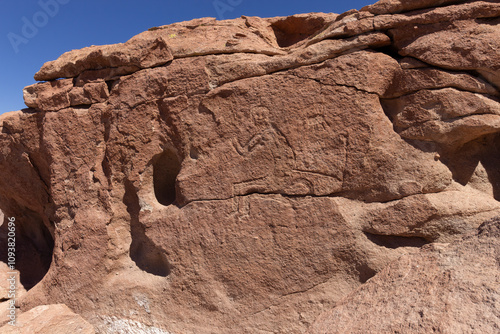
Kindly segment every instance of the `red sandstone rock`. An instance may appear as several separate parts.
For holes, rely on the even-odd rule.
[[[409,11],[417,9],[434,7],[461,2],[458,0],[380,0],[374,4],[363,7],[361,10],[370,12],[374,14],[390,14],[402,12]]]
[[[73,50],[44,65],[35,78],[45,81],[25,88],[26,110],[0,115],[0,208],[18,223],[19,264],[20,278],[28,292],[17,301],[23,312],[43,304],[64,303],[94,326],[97,332],[138,331],[160,333],[304,333],[324,310],[332,310],[312,328],[319,330],[333,326],[329,319],[351,317],[351,310],[368,305],[374,281],[387,292],[393,285],[387,265],[413,259],[427,266],[439,256],[428,243],[452,243],[500,212],[500,144],[500,119],[497,24],[500,7],[493,1],[382,1],[364,10],[341,14],[307,14],[267,19],[248,17],[221,22],[208,18],[154,28],[122,44]],[[443,332],[464,328],[457,316],[447,324],[432,315],[432,296],[420,299],[425,307],[423,328],[439,327]],[[394,314],[400,320],[394,329],[421,323],[405,317],[396,302],[384,308],[382,295],[378,315]],[[426,274],[419,269],[414,272],[415,291],[427,291]],[[495,315],[493,305],[484,303],[477,307],[462,299],[463,307]],[[454,284],[436,279],[443,296]],[[459,279],[477,282],[473,268]],[[357,290],[356,303],[348,304],[345,297]],[[370,322],[360,322],[359,331],[375,328]],[[451,246],[445,256],[452,259],[459,246]],[[485,296],[479,284],[466,285]],[[2,245],[6,235],[5,223],[0,228]],[[472,262],[471,257],[459,255],[465,264]],[[480,326],[489,331],[493,320]],[[473,254],[478,237],[469,247]],[[5,249],[0,249],[0,259],[5,259]],[[480,258],[486,263],[489,253]]]
[[[491,82],[498,86],[500,82],[500,22],[498,18],[478,20],[461,20],[420,26],[416,25],[411,29],[405,28],[397,29],[390,31],[394,36],[396,47],[401,50],[400,54],[406,56],[412,56],[429,64],[448,69],[461,70],[473,70],[478,72]]]
[[[466,143],[485,135],[498,132],[500,128],[500,104],[498,100],[486,95],[461,91],[451,88],[433,90],[421,90],[396,99],[389,99],[384,101],[384,108],[392,118],[396,129],[404,138],[413,139],[430,140],[447,146],[459,147]]]
[[[414,40],[411,36],[415,33],[414,29],[425,28],[426,25],[439,23],[442,25],[450,25],[457,21],[482,19],[486,21],[493,19],[500,15],[500,4],[495,1],[472,1],[448,6],[413,11],[402,14],[384,15],[374,15],[368,12],[364,11],[359,12],[355,11],[346,13],[337,17],[337,20],[330,24],[320,33],[310,39],[309,44],[317,43],[319,41],[329,38],[344,38],[376,31],[387,31],[393,35],[392,29],[396,29],[400,32],[409,36],[410,40]],[[415,1],[408,1],[407,4],[419,3]],[[397,43],[400,38],[395,40]]]
[[[36,84],[25,87],[24,92],[24,98],[27,106],[36,109],[48,111],[57,111],[71,106],[90,105],[94,103],[105,102],[109,96],[108,87],[103,79],[92,82],[81,83],[81,86],[73,86],[73,79],[63,79],[55,81]]]
[[[7,324],[0,328],[0,332],[7,334],[35,334],[39,333],[64,334],[70,333],[81,334],[95,334],[94,328],[80,316],[72,312],[66,305],[59,304],[57,305],[46,305],[36,307],[27,312],[18,315],[15,326]]]
[[[57,60],[44,64],[39,72],[35,76],[35,80],[40,81],[52,80],[62,78],[74,77],[86,70],[99,70],[105,68],[120,68],[124,67],[131,68],[138,70],[144,68],[152,67],[162,65],[173,59],[168,44],[163,38],[149,39],[136,38],[133,42],[129,42],[121,44],[102,46],[92,46],[76,51],[71,51],[64,54]]]
[[[308,333],[427,333],[431,332],[446,333],[497,333],[500,326],[500,315],[498,302],[500,295],[500,272],[497,264],[500,259],[500,218],[481,225],[476,236],[467,236],[463,240],[449,244],[433,244],[423,247],[420,252],[403,256],[383,270],[364,285],[338,303],[333,310],[325,312],[314,324]]]

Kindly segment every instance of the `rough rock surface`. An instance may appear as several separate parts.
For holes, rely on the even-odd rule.
[[[403,256],[388,266],[362,286],[338,303],[332,311],[327,311],[315,323],[308,333],[462,333],[477,333],[494,334],[500,332],[500,216],[479,226],[477,234],[467,236],[458,242],[448,244],[436,243],[424,246],[419,252]]]
[[[437,257],[429,244],[452,243],[500,213],[500,55],[500,4],[496,1],[384,0],[361,10],[338,14],[307,14],[265,19],[250,16],[224,22],[208,18],[153,28],[122,44],[73,50],[44,65],[34,78],[42,81],[23,90],[27,109],[0,115],[0,210],[17,221],[17,267],[22,285],[29,291],[16,301],[23,312],[42,304],[66,304],[102,334],[119,331],[163,333],[304,333],[324,310],[338,310],[337,303],[397,259]],[[453,322],[443,323],[443,333],[455,329]],[[0,227],[2,246],[6,238],[6,224]],[[390,286],[382,271],[381,286]],[[1,247],[0,260],[5,261],[5,249]]]
[[[44,305],[36,307],[22,314],[17,317],[15,326],[7,324],[0,328],[0,332],[4,334],[66,334],[70,333],[79,334],[95,334],[94,328],[79,315],[75,314],[65,304],[58,304],[54,305]]]

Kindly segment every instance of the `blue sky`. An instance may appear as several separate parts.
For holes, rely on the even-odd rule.
[[[0,113],[25,108],[22,96],[22,90],[25,86],[35,83],[33,76],[45,62],[55,59],[64,52],[89,46],[125,42],[133,36],[152,27],[203,17],[215,17],[219,19],[232,19],[242,15],[266,17],[294,15],[298,13],[319,12],[342,13],[350,9],[358,9],[376,1],[371,0],[334,1],[318,0],[293,1],[289,0],[268,1],[256,0],[185,0],[181,1],[161,0],[144,0],[140,1],[118,0],[0,0]]]

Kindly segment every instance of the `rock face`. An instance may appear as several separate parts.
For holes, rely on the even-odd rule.
[[[468,235],[458,242],[451,244],[436,243],[424,246],[418,253],[403,256],[385,268],[368,282],[338,303],[333,311],[325,312],[312,327],[309,333],[492,333],[498,333],[500,326],[500,218],[498,217],[481,225],[476,235]]]
[[[383,301],[393,285],[402,294],[409,285],[393,283],[388,267],[404,270],[406,263],[435,263],[429,276],[421,269],[411,271],[415,294],[436,288],[443,293],[415,301],[422,310],[425,329],[436,326],[444,333],[464,328],[454,314],[448,322],[436,322],[441,313],[434,309],[456,286],[439,276],[445,266],[436,258],[456,259],[473,266],[471,256],[459,252],[469,241],[457,241],[500,212],[500,71],[500,4],[496,1],[382,1],[361,10],[340,14],[311,14],[265,19],[250,16],[224,22],[208,18],[153,28],[122,44],[71,51],[44,65],[34,78],[43,82],[24,88],[24,96],[28,109],[0,115],[0,208],[7,217],[16,217],[17,265],[22,285],[29,291],[16,301],[23,312],[42,304],[65,304],[94,326],[97,333],[133,332],[170,333],[303,333],[310,329],[330,331],[333,319],[342,319],[372,296],[380,301],[374,314],[405,312],[394,300],[390,310]],[[498,305],[485,301],[469,309],[488,314],[494,320],[481,322],[484,333],[498,325]],[[492,273],[498,268],[498,245],[493,234],[481,258]],[[494,281],[473,278],[479,273],[472,269],[459,277],[471,289],[459,296],[470,296],[485,283],[494,288]],[[391,326],[392,332],[411,332],[415,321],[401,316],[403,327]],[[345,297],[354,292],[358,304],[347,303]],[[7,234],[6,224],[0,227],[3,246]],[[482,290],[481,298],[498,298]],[[7,258],[2,246],[0,260]]]
[[[27,312],[21,314],[18,318],[15,326],[8,324],[0,328],[0,332],[7,334],[40,334],[44,333],[59,334],[75,333],[76,334],[95,334],[94,328],[80,316],[74,313],[65,305],[61,304],[55,305],[44,305],[36,307]]]

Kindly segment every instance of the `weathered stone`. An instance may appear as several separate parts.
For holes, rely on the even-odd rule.
[[[457,21],[476,19],[492,19],[500,15],[500,4],[496,1],[472,1],[448,6],[416,11],[403,14],[387,15],[378,15],[373,18],[373,28],[376,30],[383,30],[399,28],[404,29],[409,33],[416,29],[415,26],[433,24],[440,22],[444,23],[447,22],[450,24]],[[354,24],[352,31],[357,31]]]
[[[429,242],[449,242],[454,236],[468,233],[487,219],[491,217],[491,212],[494,212],[500,208],[500,203],[483,193],[455,184],[446,191],[438,193],[410,196],[400,200],[387,203],[366,205],[360,212],[364,212],[352,221],[362,226],[363,231],[368,234],[374,240],[382,243],[387,242],[389,246],[405,242],[405,237],[410,246],[412,242],[423,244]]]
[[[363,7],[360,11],[367,11],[371,13],[379,15],[382,14],[391,14],[425,8],[429,8],[434,7],[460,2],[460,0],[395,0],[380,0],[374,4]]]
[[[69,333],[82,334],[95,334],[94,328],[80,316],[74,313],[65,305],[61,304],[55,305],[46,305],[36,307],[27,312],[17,315],[16,324],[15,326],[7,324],[0,328],[0,332],[7,334],[49,333],[54,334],[65,334]]]
[[[479,72],[491,82],[498,86],[500,82],[500,22],[497,18],[486,20],[463,20],[425,25],[417,25],[410,29],[406,27],[392,30],[396,46],[401,55],[414,57],[434,66],[450,69],[461,70],[474,70]]]
[[[324,85],[333,86],[345,86],[354,88],[357,90],[369,93],[373,93],[381,97],[387,95],[387,91],[394,85],[395,77],[401,70],[397,61],[391,57],[382,53],[370,51],[359,51],[343,55],[314,66],[306,67],[302,67],[291,72],[295,75],[315,80]],[[344,74],[349,73],[349,75]]]
[[[500,326],[499,302],[500,298],[500,273],[498,266],[500,259],[500,221],[498,217],[480,226],[475,236],[469,236],[460,241],[448,244],[438,243],[423,247],[420,252],[403,256],[383,270],[364,285],[342,300],[332,310],[325,312],[315,323],[308,333],[427,333],[431,332],[446,333],[497,333]]]
[[[87,70],[98,70],[108,68],[114,68],[126,66],[134,66],[138,68],[147,68],[162,65],[173,59],[171,52],[165,39],[160,37],[156,39],[147,39],[139,37],[132,41],[122,44],[102,46],[92,46],[76,51],[71,51],[64,54],[56,60],[47,63],[43,65],[39,72],[35,73],[35,80],[40,81],[54,80],[60,78],[72,78]]]
[[[70,106],[89,105],[97,103],[105,102],[109,96],[108,88],[107,83],[102,80],[96,82],[90,82],[85,84],[81,87],[75,87],[69,92],[70,102]]]
[[[278,47],[280,46],[275,47],[269,44],[261,35],[265,35],[265,32],[260,34],[250,31],[245,18],[242,18],[230,21],[217,21],[211,17],[206,19],[195,20],[156,28],[133,37],[130,42],[143,39],[159,38],[160,37],[168,41],[168,45],[172,52],[174,58],[180,58],[213,54],[242,53],[251,53],[273,55],[287,54]],[[199,36],[204,36],[204,43],[200,43]]]
[[[386,46],[390,44],[390,39],[387,35],[380,33],[372,33],[343,40],[325,40],[315,44],[306,47],[293,50],[287,55],[279,57],[260,56],[253,59],[246,56],[236,55],[219,59],[212,61],[208,68],[212,78],[211,83],[214,88],[225,83],[236,81],[241,79],[269,74],[306,65],[317,64],[329,59],[334,58],[350,50],[358,50],[372,47],[376,48]]]
[[[493,96],[498,96],[499,94],[497,89],[486,81],[470,74],[463,72],[449,71],[415,64],[410,65],[406,62],[400,64],[402,68],[409,66],[418,66],[419,68],[404,69],[394,73],[394,77],[391,84],[382,95],[385,98],[392,98],[424,90],[433,90],[443,88],[454,88],[461,91],[485,94]]]
[[[345,196],[374,201],[384,201],[410,195],[420,191],[429,192],[443,190],[449,183],[446,170],[438,163],[428,169],[424,165],[418,168],[422,173],[409,172],[405,166],[408,156],[415,156],[414,164],[420,160],[416,156],[423,153],[412,149],[397,136],[393,136],[389,146],[383,143],[382,134],[386,137],[393,126],[387,121],[376,95],[341,86],[322,85],[308,78],[306,69],[302,78],[282,74],[272,77],[249,79],[226,85],[211,92],[201,104],[200,108],[202,112],[211,114],[217,125],[204,138],[212,143],[210,149],[194,146],[197,150],[206,152],[199,159],[186,161],[178,177],[179,193],[185,202],[206,198],[221,199],[256,191],[297,195],[329,195],[342,192]],[[225,162],[216,171],[211,167],[223,158]],[[276,106],[276,99],[287,102]],[[358,100],[360,104],[351,104],[352,99]],[[350,77],[357,78],[355,69]],[[294,87],[303,87],[298,93]],[[323,108],[329,112],[317,112]],[[233,113],[238,108],[242,113]],[[261,87],[267,88],[259,94]]]
[[[0,115],[0,208],[9,217],[16,217],[19,279],[28,291],[16,301],[22,312],[41,305],[64,303],[92,324],[98,333],[134,332],[155,333],[305,333],[321,312],[349,305],[344,298],[364,284],[370,292],[372,281],[389,292],[392,277],[383,269],[400,258],[424,262],[437,257],[428,244],[454,243],[500,212],[500,114],[497,81],[496,23],[500,8],[495,1],[446,2],[416,1],[383,1],[366,10],[335,14],[306,14],[266,19],[251,17],[222,21],[206,18],[151,29],[122,44],[74,50],[43,66],[36,79],[48,80],[25,88],[25,100],[30,109]],[[415,325],[395,303],[389,311],[383,304],[377,311],[403,320],[393,326]],[[422,328],[463,329],[458,319],[447,325],[436,317],[424,318]],[[422,301],[434,302],[423,279],[414,291],[424,291]],[[439,280],[442,294],[454,287],[453,282]],[[7,236],[5,224],[0,227],[0,246]],[[372,327],[369,319],[358,326],[366,331]],[[483,294],[479,285],[467,285],[473,291]],[[6,248],[1,247],[0,260],[5,262]],[[476,310],[493,312],[482,304]],[[489,330],[489,321],[477,328]],[[358,306],[366,305],[361,293]]]
[[[46,111],[56,111],[67,108],[71,106],[89,105],[96,103],[105,102],[109,96],[108,87],[106,83],[102,79],[92,82],[84,83],[80,86],[73,86],[73,79],[63,79],[49,82],[40,83],[29,86],[24,89],[24,97],[25,103],[28,107]]]
[[[69,93],[73,88],[73,84],[72,79],[63,79],[65,80],[60,80],[35,84],[27,87],[23,90],[25,104],[29,107],[49,111],[55,111],[71,106]]]
[[[500,16],[500,5],[494,1],[473,1],[444,7],[432,8],[409,12],[404,14],[382,15],[376,15],[370,14],[366,11],[356,12],[346,16],[341,15],[338,20],[332,23],[319,34],[313,37],[308,43],[313,44],[328,38],[344,38],[376,31],[389,31],[391,34],[393,29],[397,29],[410,36],[414,34],[413,30],[418,29],[418,25],[423,25],[434,24],[438,22],[451,24],[455,21],[477,19],[491,19]],[[408,1],[408,3],[418,3],[415,1]]]
[[[464,92],[451,88],[432,90],[422,90],[396,99],[384,100],[383,104],[386,111],[392,118],[395,128],[401,136],[405,138],[436,142],[448,147],[459,147],[468,142],[485,135],[498,132],[500,128],[500,102],[496,99],[475,93]]]

